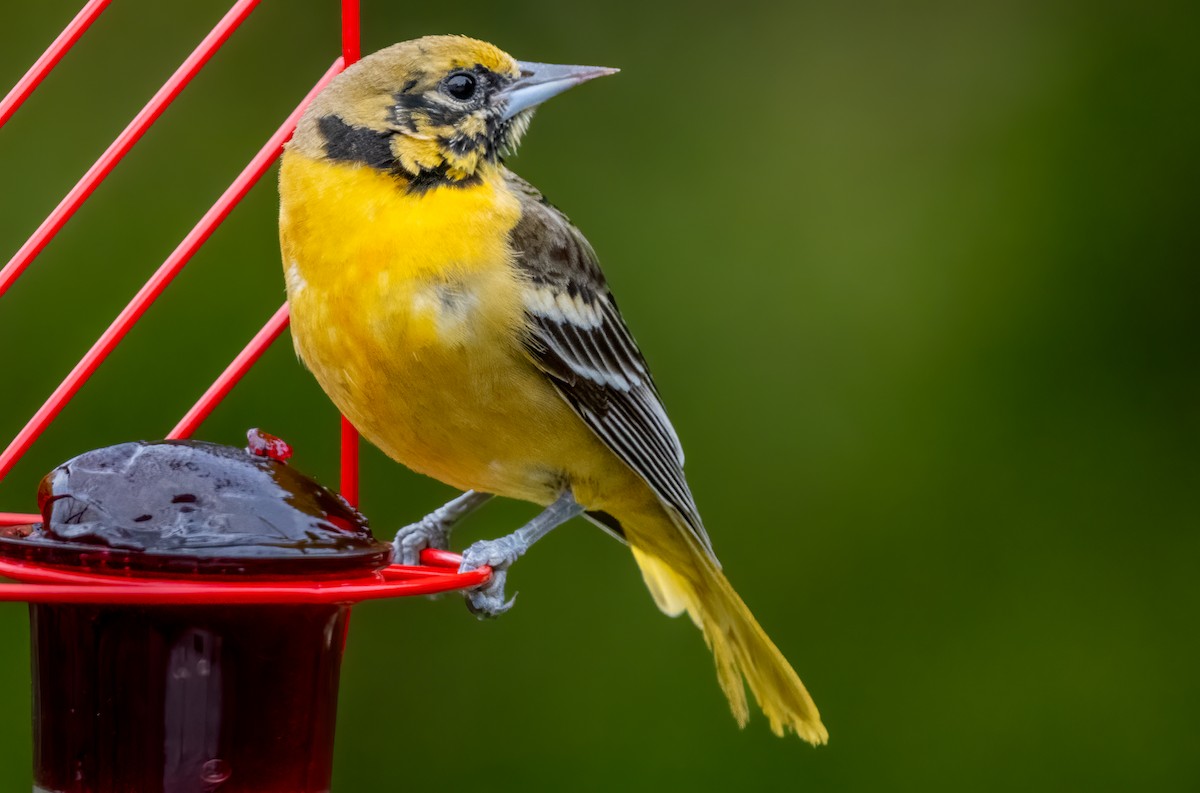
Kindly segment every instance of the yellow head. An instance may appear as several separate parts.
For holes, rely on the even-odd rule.
[[[517,61],[491,44],[461,36],[430,36],[394,45],[366,57],[343,72],[313,101],[301,120],[289,146],[310,157],[355,163],[390,172],[414,191],[478,183],[483,169],[517,146],[538,103],[587,80],[617,71],[601,67],[561,66]]]

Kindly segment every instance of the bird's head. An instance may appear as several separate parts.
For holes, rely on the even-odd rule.
[[[311,157],[357,163],[383,170],[405,180],[411,189],[422,190],[437,186],[471,184],[480,180],[480,170],[516,148],[538,104],[586,80],[614,73],[616,69],[520,62],[489,43],[459,36],[430,36],[394,45],[367,56],[335,78],[307,109],[289,146]]]

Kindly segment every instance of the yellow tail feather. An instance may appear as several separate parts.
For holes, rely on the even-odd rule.
[[[655,532],[654,540],[639,547],[637,530],[629,531],[630,544],[647,586],[661,610],[672,617],[686,611],[701,630],[714,656],[718,679],[739,725],[746,725],[749,713],[743,678],[769,721],[772,732],[781,736],[791,730],[808,742],[819,745],[828,741],[828,735],[813,701],[794,670],[759,625],[712,559],[684,532],[672,526],[670,532],[679,542],[662,543],[662,533]],[[669,547],[670,563],[649,551],[647,547],[664,550]]]

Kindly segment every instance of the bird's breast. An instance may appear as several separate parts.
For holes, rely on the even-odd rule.
[[[504,455],[493,427],[503,415],[507,426],[528,423],[533,432],[548,413],[562,410],[563,403],[525,357],[521,342],[525,320],[522,284],[507,239],[521,212],[515,197],[488,182],[465,188],[440,188],[421,194],[406,194],[390,176],[367,168],[318,161],[288,151],[281,166],[281,244],[296,350],[334,402],[377,446],[409,466],[446,480],[477,487],[477,480],[454,476],[458,469],[484,471]]]
[[[350,326],[361,343],[385,342],[394,352],[398,345],[456,347],[488,336],[497,323],[520,321],[520,285],[507,239],[521,212],[515,198],[489,181],[463,188],[444,187],[412,194],[388,174],[360,166],[316,160],[288,151],[281,167],[281,242],[288,293],[301,328],[301,344],[321,343],[321,319],[337,319],[323,327],[337,326],[336,339]]]

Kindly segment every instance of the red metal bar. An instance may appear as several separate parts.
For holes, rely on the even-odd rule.
[[[182,90],[258,4],[261,0],[238,0],[130,123],[64,198],[0,272],[0,297],[4,294],[70,218]]]
[[[359,503],[359,434],[353,425],[343,415],[340,426],[340,494],[352,505],[357,507]],[[348,66],[358,61],[361,55],[360,12],[360,0],[342,0],[341,6],[342,16],[342,55],[344,64]]]
[[[342,496],[353,506],[357,507],[359,503],[359,434],[350,421],[342,416],[340,428],[341,472],[339,489]]]
[[[458,569],[462,562],[462,556],[456,553],[444,550],[428,548],[421,551],[420,558],[421,564],[429,566],[436,566],[449,567],[454,569]],[[393,565],[394,568],[399,565]]]
[[[7,526],[40,523],[42,519],[40,515],[36,514],[14,513],[0,512],[0,526]]]
[[[111,2],[111,0],[89,0],[84,6],[38,59],[0,102],[0,127],[2,127],[39,85],[46,76],[73,46]]]
[[[308,103],[342,68],[342,61],[339,57],[300,104],[135,296],[26,425],[0,456],[0,481],[5,476],[156,299],[229,213],[279,156],[283,144],[290,135]]]
[[[202,396],[170,433],[166,437],[173,440],[189,438],[276,339],[288,325],[288,307],[285,302],[275,313]]]
[[[359,60],[361,54],[360,31],[360,0],[342,0],[341,6],[342,20],[342,53],[345,64],[349,66]]]

